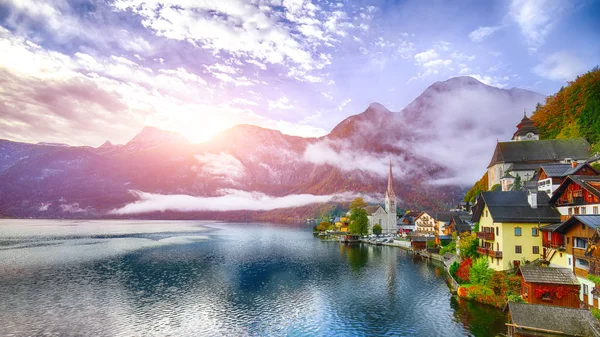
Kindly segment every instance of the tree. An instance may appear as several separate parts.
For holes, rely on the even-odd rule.
[[[356,208],[352,210],[350,218],[349,230],[353,234],[363,235],[368,234],[368,219],[366,211],[364,208]]]
[[[382,227],[378,224],[375,224],[372,229],[373,234],[380,235],[382,231]]]
[[[500,191],[502,188],[500,184],[496,184],[492,186],[490,190],[493,191]]]
[[[470,282],[474,284],[484,285],[488,284],[494,272],[489,266],[489,262],[487,257],[480,257],[475,260],[472,265],[469,274]]]
[[[356,209],[359,208],[364,208],[368,205],[367,204],[361,197],[356,197],[350,204],[350,210]]]
[[[516,176],[513,185],[512,190],[515,191],[521,191],[523,187],[522,183],[522,179],[521,179],[520,175],[516,174]]]
[[[463,232],[465,233],[461,233],[459,242],[458,247],[460,250],[460,255],[462,258],[473,257],[477,257],[477,246],[479,241],[474,233]]]
[[[457,277],[461,283],[466,283],[470,282],[470,271],[472,264],[472,259],[470,258],[466,258],[461,262],[457,271],[456,274]]]
[[[328,229],[331,225],[331,223],[324,221],[322,222],[315,228],[319,231],[324,231]]]

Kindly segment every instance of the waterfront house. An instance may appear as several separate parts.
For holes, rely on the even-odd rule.
[[[570,216],[580,214],[599,214],[600,200],[600,176],[567,176],[564,180],[552,195],[550,201],[558,210],[561,214],[561,221],[567,220]]]
[[[422,212],[414,219],[416,232],[424,234],[434,234],[435,232],[435,228],[436,222],[434,218],[429,214],[426,212]]]
[[[541,254],[540,248],[542,244],[539,228],[546,225],[560,221],[560,213],[548,204],[549,198],[545,193],[537,193],[537,189],[528,191],[504,191],[482,192],[479,197],[473,215],[473,222],[479,222],[479,230],[476,234],[479,240],[477,251],[480,255],[488,257],[492,269],[499,271],[508,270],[514,267],[518,267],[522,261],[532,261],[540,258]]]
[[[417,250],[423,250],[427,249],[427,241],[433,241],[434,239],[433,237],[429,237],[423,236],[413,235],[415,236],[411,236],[410,241],[411,239],[411,248],[416,251]]]
[[[453,214],[451,220],[449,224],[444,232],[444,235],[451,235],[455,232],[459,235],[464,232],[469,232],[471,231],[471,227],[470,225],[465,218],[465,216],[463,215]]]
[[[570,164],[547,164],[541,165],[537,175],[538,191],[545,192],[550,196],[559,187],[566,177],[570,175],[585,176],[595,176],[600,173],[587,163],[579,163],[573,162]]]
[[[593,307],[600,308],[599,298],[598,300],[599,291],[595,287],[595,283],[588,279],[588,275],[600,276],[600,249],[596,249],[600,232],[600,215],[574,215],[554,230],[564,236],[565,240],[565,252],[567,260],[567,265],[575,274],[581,285],[580,299],[586,304]]]
[[[553,337],[560,336],[583,337],[600,337],[600,322],[593,316],[589,310],[565,307],[535,304],[508,302],[507,309],[509,314],[508,335],[512,337]]]
[[[494,185],[500,184],[500,180],[508,170],[513,177],[520,176],[523,181],[527,181],[533,178],[536,171],[544,164],[570,163],[574,161],[579,162],[585,162],[590,156],[589,152],[590,144],[583,138],[539,140],[539,130],[534,126],[532,121],[525,115],[517,127],[517,130],[513,136],[512,141],[506,142],[498,142],[488,167],[488,189],[491,189]]]
[[[540,304],[579,308],[580,306],[579,294],[580,290],[580,285],[572,270],[565,268],[558,268],[535,266],[528,265],[520,267],[516,275],[522,276],[522,283],[521,296],[525,302],[533,304]]]

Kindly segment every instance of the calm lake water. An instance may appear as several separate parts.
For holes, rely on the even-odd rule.
[[[433,263],[421,260],[398,248],[361,245],[344,246],[336,242],[325,242],[313,237],[310,228],[255,224],[220,224],[196,221],[68,221],[0,220],[0,336],[9,336],[346,336],[490,336],[505,335],[505,315],[496,309],[457,299],[449,293],[442,268]]]

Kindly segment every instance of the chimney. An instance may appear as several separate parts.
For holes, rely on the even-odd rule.
[[[531,208],[536,209],[537,207],[537,190],[533,189],[529,189],[528,192],[528,203],[530,204]]]
[[[574,168],[579,164],[575,161],[574,161],[571,163],[572,167],[573,168]]]

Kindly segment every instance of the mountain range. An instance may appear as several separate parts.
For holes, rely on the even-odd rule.
[[[343,203],[358,195],[379,203],[386,188],[389,163],[393,165],[395,184],[400,207],[408,209],[441,209],[461,200],[466,187],[485,167],[496,141],[511,136],[524,108],[531,109],[544,100],[544,95],[521,89],[502,89],[486,85],[470,77],[458,77],[433,84],[400,112],[391,112],[381,104],[373,103],[363,112],[346,118],[327,135],[319,138],[303,138],[251,125],[239,125],[218,134],[206,143],[193,144],[178,134],[147,126],[125,145],[116,145],[108,141],[96,148],[43,143],[31,144],[0,140],[0,215],[13,217],[70,218],[139,217],[152,218],[268,219],[276,221],[287,213],[299,217],[312,217],[316,210],[315,203]]]

